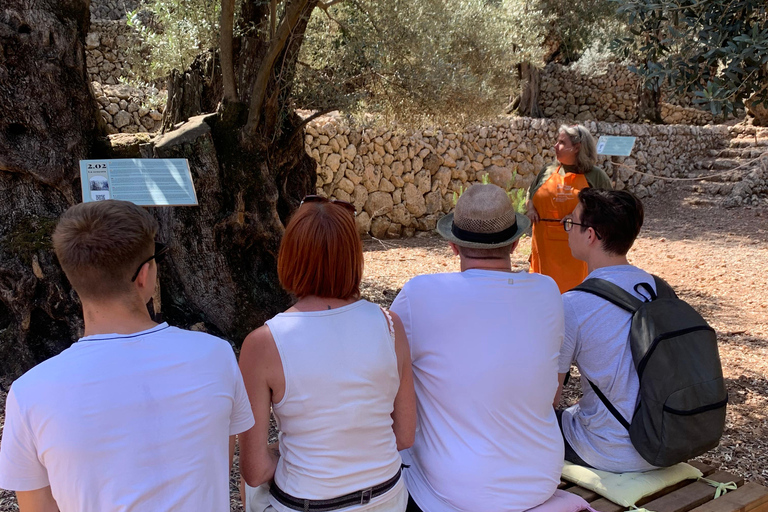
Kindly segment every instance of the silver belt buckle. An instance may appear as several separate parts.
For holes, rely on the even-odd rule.
[[[360,505],[364,505],[369,503],[371,501],[372,497],[372,488],[370,488],[365,490],[361,491],[361,500]]]

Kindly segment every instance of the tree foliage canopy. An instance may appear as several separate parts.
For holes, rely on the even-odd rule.
[[[448,4],[437,0],[394,0],[387,2],[372,0],[354,0],[333,6],[326,12],[316,9],[302,48],[299,87],[297,91],[298,104],[313,108],[339,108],[376,113],[408,120],[424,118],[460,120],[498,114],[509,94],[515,64],[524,60],[541,61],[544,55],[543,43],[548,17],[541,10],[533,9],[521,0],[461,0]]]
[[[542,64],[545,53],[544,39],[553,17],[523,0],[458,0],[449,4],[439,0],[343,0],[319,5],[313,13],[300,50],[299,63],[292,90],[292,102],[295,107],[316,110],[341,109],[350,112],[364,112],[411,121],[427,118],[435,120],[463,120],[498,114],[507,100],[514,81],[514,65],[523,60]],[[140,77],[144,82],[165,74],[174,68],[183,70],[206,45],[217,46],[220,8],[211,8],[211,0],[149,0],[131,19],[152,51],[150,75]]]
[[[759,97],[768,104],[768,6],[763,0],[615,0],[618,4],[620,13],[626,15],[631,34],[616,42],[616,48],[622,56],[639,63],[634,70],[643,77],[650,88],[666,84],[672,85],[678,94],[694,93],[696,103],[708,105],[714,114],[733,112],[752,97]]]
[[[141,78],[148,82],[158,77],[164,77],[174,69],[184,70],[190,65],[197,55],[206,50],[217,46],[219,38],[220,0],[145,0],[140,7],[127,15],[127,23],[138,32],[143,43],[136,53],[146,53],[142,56],[136,55],[134,61]]]

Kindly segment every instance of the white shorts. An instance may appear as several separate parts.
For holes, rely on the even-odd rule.
[[[402,477],[395,487],[395,488],[381,496],[391,495],[391,498],[382,503],[371,503],[367,505],[358,505],[338,510],[345,512],[405,512],[408,500],[408,493]],[[245,512],[279,512],[270,504],[269,483],[254,488],[245,484],[245,502],[244,506]]]

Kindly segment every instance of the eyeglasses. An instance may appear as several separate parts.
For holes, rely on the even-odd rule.
[[[602,238],[599,234],[594,227],[586,224],[576,222],[575,223],[571,217],[567,217],[562,220],[563,227],[566,232],[570,232],[574,225],[578,225],[584,227],[591,228],[593,229],[598,240],[602,240]]]
[[[332,200],[322,196],[316,195],[306,195],[300,205],[300,206],[306,203],[311,203],[315,202],[320,203],[331,203],[342,207],[348,211],[354,216],[356,215],[356,209],[353,204],[348,202],[335,199]]]
[[[167,245],[163,243],[159,242],[155,242],[155,251],[153,255],[142,262],[138,267],[136,271],[131,280],[132,283],[136,280],[141,269],[144,265],[154,259],[158,263],[162,260],[167,253],[169,249]]]

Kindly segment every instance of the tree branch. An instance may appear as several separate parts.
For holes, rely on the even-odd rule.
[[[332,0],[329,2],[318,2],[318,3],[317,7],[327,12],[327,9],[332,6],[345,0]]]
[[[270,40],[274,40],[276,29],[277,7],[278,0],[271,0],[270,5]]]
[[[253,86],[247,124],[244,129],[246,134],[251,136],[255,134],[260,118],[263,105],[265,100],[269,79],[273,71],[278,58],[285,48],[291,34],[299,22],[304,11],[310,0],[294,0],[287,6],[283,17],[259,69],[256,79]]]
[[[235,102],[238,100],[235,79],[233,52],[234,7],[234,0],[221,0],[221,36],[220,40],[222,76],[223,84],[223,95],[225,102]]]

